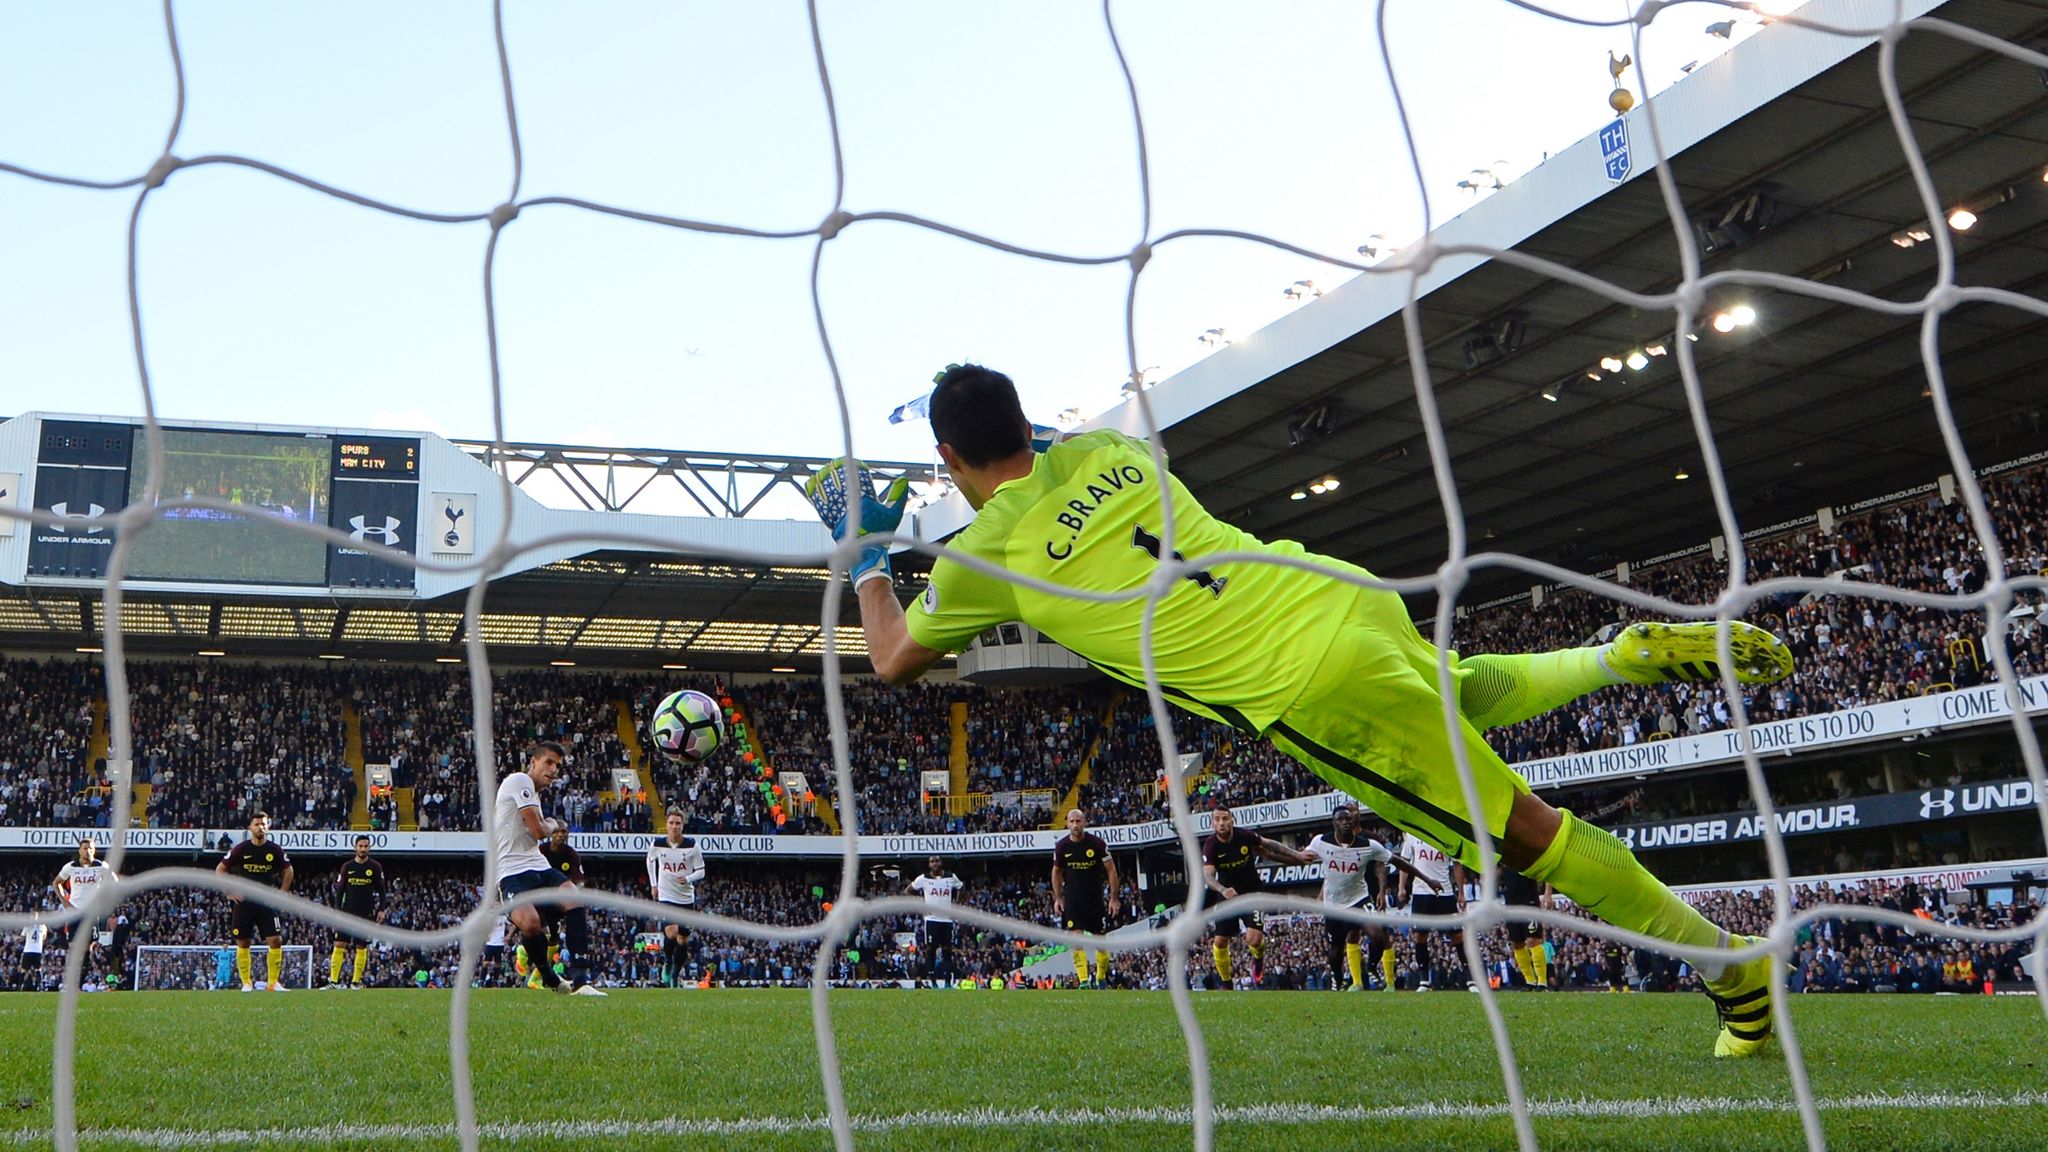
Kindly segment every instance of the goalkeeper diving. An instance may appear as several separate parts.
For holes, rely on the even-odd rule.
[[[1448,731],[1438,678],[1439,651],[1419,634],[1399,596],[1300,568],[1240,560],[1184,570],[1157,602],[1150,636],[1156,677],[1167,699],[1187,710],[1267,739],[1387,820],[1475,870],[1481,865],[1450,742],[1463,745],[1501,864],[1557,891],[1611,924],[1674,944],[1722,951],[1752,944],[1715,926],[1648,872],[1616,837],[1545,802],[1485,742],[1482,731],[1532,718],[1608,685],[1715,679],[1720,673],[1715,624],[1634,623],[1608,645],[1526,654],[1449,655],[1457,692],[1454,728]],[[1211,516],[1172,475],[1156,469],[1148,444],[1109,429],[1080,434],[1038,453],[1012,381],[984,367],[954,365],[938,375],[928,411],[940,455],[977,516],[935,562],[927,588],[906,610],[897,600],[884,542],[861,549],[850,569],[873,669],[891,683],[906,684],[1003,621],[1023,621],[1125,684],[1143,688],[1143,596],[1101,602],[1042,592],[969,567],[963,556],[1060,587],[1095,593],[1143,593],[1165,562],[1229,553],[1260,553],[1366,577],[1367,571],[1284,541],[1267,543]],[[1696,962],[1720,1017],[1715,1056],[1751,1056],[1770,1036],[1771,957],[1740,963]],[[865,469],[842,461],[827,466],[805,486],[814,506],[837,537],[893,534],[902,520],[906,485],[900,480],[878,492]],[[1735,621],[1728,640],[1739,683],[1770,683],[1791,673],[1791,651],[1768,631]],[[1165,556],[1161,492],[1172,505],[1175,550]]]

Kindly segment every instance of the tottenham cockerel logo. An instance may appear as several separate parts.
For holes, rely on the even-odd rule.
[[[348,522],[351,526],[350,538],[357,541],[372,540],[383,545],[394,547],[400,542],[399,531],[402,522],[398,517],[384,516],[382,526],[367,523],[368,518],[363,515],[356,515],[349,518]]]
[[[86,519],[100,517],[105,511],[105,507],[96,503],[89,503],[89,511],[75,513],[69,510],[67,502],[57,502],[50,506],[49,511],[55,516],[66,519]],[[83,528],[83,532],[89,535],[98,534],[106,530],[102,525],[91,525]],[[70,531],[63,524],[51,525],[53,531],[61,533]]]

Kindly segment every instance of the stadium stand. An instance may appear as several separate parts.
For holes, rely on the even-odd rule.
[[[518,770],[527,747],[539,740],[559,741],[571,752],[561,787],[562,815],[576,831],[648,831],[653,825],[645,798],[620,796],[612,789],[612,769],[630,766],[614,722],[613,699],[628,688],[614,677],[531,670],[502,672],[493,678],[493,726],[499,773]],[[363,717],[365,756],[372,763],[390,762],[395,788],[412,790],[420,830],[469,831],[479,828],[470,686],[466,670],[438,668],[429,670],[381,669],[358,676],[353,690]]]
[[[237,827],[262,808],[283,828],[347,828],[358,785],[343,753],[345,707],[359,713],[365,761],[390,764],[399,796],[368,798],[370,829],[474,830],[478,826],[467,671],[457,666],[251,664],[132,661],[136,783],[149,785],[149,827]],[[1141,694],[1125,693],[1113,709],[1103,688],[992,692],[960,683],[893,688],[873,681],[848,684],[850,746],[866,830],[902,834],[1044,828],[1053,816],[1012,799],[1029,789],[1064,795],[1091,747],[1090,779],[1077,795],[1095,823],[1138,822],[1167,814],[1151,714]],[[617,701],[627,700],[638,723],[670,682],[662,677],[544,670],[501,670],[493,684],[501,772],[513,768],[530,740],[556,738],[573,747],[561,814],[576,831],[647,831],[669,803],[683,807],[693,831],[779,831],[749,781],[732,764],[651,765],[654,796],[613,792],[611,769],[632,766],[613,719]],[[1782,632],[1799,660],[1794,677],[1744,698],[1755,723],[1986,683],[1997,675],[1979,649],[1980,615],[1906,608],[1845,593],[1766,599],[1746,616]],[[103,680],[84,660],[2,659],[8,725],[0,737],[0,824],[97,827],[106,821],[108,778],[91,751]],[[1925,494],[1843,515],[1825,535],[1812,527],[1749,543],[1753,578],[1829,576],[1944,592],[1979,590],[1985,565],[1955,507]],[[1614,688],[1489,737],[1511,763],[1713,731],[1731,723],[1720,684]],[[1204,756],[1203,773],[1189,784],[1197,805],[1251,803],[1324,792],[1325,784],[1265,744],[1206,721],[1176,713],[1178,746]],[[1532,608],[1524,599],[1471,612],[1457,623],[1462,651],[1520,651],[1599,641],[1632,616],[1609,599],[1562,588]],[[733,688],[755,718],[778,769],[800,771],[829,804],[835,785],[822,687],[809,679],[760,680]],[[2048,567],[2048,471],[2036,465],[1990,477],[1986,487],[2013,573]],[[1696,604],[1721,586],[1721,563],[1706,552],[1631,572],[1632,586]],[[921,789],[919,772],[948,767],[952,703],[968,705],[968,799],[936,802]],[[2008,640],[2022,677],[2048,670],[2040,594],[2019,592]],[[780,833],[821,833],[823,824],[799,808]]]
[[[951,704],[957,699],[969,701],[970,711],[985,707],[990,696],[965,685],[921,684],[899,688],[871,680],[846,684],[847,729],[850,762],[860,789],[862,831],[933,834],[954,831],[993,831],[1040,825],[1003,819],[1007,814],[985,810],[954,816],[942,805],[925,802],[920,772],[950,769]],[[828,718],[821,685],[813,679],[750,683],[735,689],[763,729],[779,770],[802,772],[817,793],[837,799]],[[748,811],[752,796],[727,797],[720,800],[721,812]],[[970,775],[970,789],[979,790],[988,777]],[[729,820],[701,825],[705,830],[733,827]],[[699,768],[697,777],[716,776],[715,770]]]
[[[1794,650],[1798,668],[1793,678],[1744,698],[1753,723],[1922,694],[1938,685],[1966,687],[1996,678],[1995,668],[1979,649],[1982,615],[1911,608],[1847,594],[1772,597],[1743,617],[1779,631]],[[1805,530],[1749,543],[1751,582],[1778,577],[1830,577],[1938,593],[1975,593],[1983,587],[1986,563],[1957,506],[1931,496],[1887,504],[1836,520],[1831,534]],[[1732,722],[1719,685],[1615,688],[1551,714],[1489,734],[1494,746],[1511,762],[1718,730]],[[1592,642],[1639,614],[1612,600],[1569,589],[1554,593],[1533,609],[1525,600],[1473,613],[1459,623],[1456,640],[1460,651],[1521,652]],[[2048,563],[2043,537],[2048,518],[2048,473],[2037,467],[1992,477],[1985,486],[2011,575],[2040,573]],[[1687,603],[1704,604],[1723,587],[1723,564],[1704,554],[1630,573],[1632,587]],[[2023,677],[2046,668],[2039,618],[2043,597],[2020,591],[2009,639],[2015,670]]]
[[[105,780],[87,761],[93,727],[94,669],[81,661],[0,659],[0,825],[92,826],[104,822]]]
[[[131,660],[136,781],[149,787],[149,827],[237,828],[261,808],[283,829],[347,828],[358,782],[344,754],[345,716],[358,716],[364,760],[390,764],[399,797],[371,796],[364,809],[372,830],[474,831],[478,823],[468,672],[462,667]],[[1039,829],[1051,814],[1004,799],[1037,789],[1063,796],[1093,751],[1078,798],[1097,825],[1158,819],[1167,814],[1154,721],[1142,695],[1095,688],[992,691],[960,683],[900,687],[855,680],[846,686],[849,743],[865,832],[931,834]],[[1986,683],[1996,674],[1976,650],[1977,614],[1911,610],[1850,594],[1859,580],[1962,593],[1981,587],[1983,564],[1954,508],[1929,495],[1843,515],[1827,535],[1810,528],[1750,543],[1753,576],[1839,576],[1844,593],[1768,599],[1748,615],[1783,633],[1800,660],[1796,676],[1744,701],[1757,722]],[[573,753],[549,808],[578,832],[645,832],[672,806],[696,833],[822,834],[827,828],[800,806],[778,830],[751,777],[726,756],[699,765],[645,764],[653,794],[614,792],[613,768],[635,766],[617,727],[622,702],[639,725],[672,678],[539,669],[498,671],[492,707],[501,772],[513,769],[532,740],[561,740]],[[110,798],[102,748],[103,678],[90,660],[0,658],[0,825],[103,828]],[[1856,920],[1825,920],[1803,936],[1793,986],[1802,992],[1967,991],[2016,976],[2014,949],[1935,941]],[[1540,720],[1492,734],[1503,755],[1520,760],[1713,731],[1730,722],[1718,685],[1612,689]],[[2022,813],[1959,822],[1786,839],[1795,875],[1948,867],[2040,853],[2032,816]],[[1769,780],[1778,805],[1850,802],[1902,791],[1953,789],[2022,775],[2012,750],[1990,737],[1963,737],[1938,756],[1834,756],[1774,765]],[[1240,805],[1322,793],[1327,785],[1261,741],[1176,713],[1178,747],[1203,758],[1188,786],[1195,806]],[[827,711],[816,679],[757,679],[713,688],[742,702],[777,770],[799,771],[826,802],[835,802]],[[1608,825],[1648,824],[1753,811],[1745,778],[1730,768],[1566,789],[1564,801]],[[1470,613],[1458,622],[1461,647],[1502,652],[1598,641],[1630,616],[1607,599],[1568,590]],[[781,925],[813,921],[838,880],[829,870],[778,864],[717,876],[708,910]],[[399,860],[392,923],[414,927],[452,925],[476,899],[473,863]],[[813,950],[704,935],[692,945],[690,977],[739,984],[806,982]],[[213,944],[224,938],[225,908],[201,892],[156,892],[125,907],[133,944]],[[2014,572],[2042,569],[2048,473],[2037,467],[1998,475],[1987,486]],[[1862,879],[1830,892],[1831,900],[1896,908],[1942,921],[1994,928],[2038,915],[2038,904],[1949,906],[1942,893]],[[1036,921],[1049,918],[1044,862],[1028,855],[974,864],[963,903]],[[904,947],[916,918],[867,922],[834,961],[834,978],[849,983],[911,979],[920,969]],[[1328,988],[1320,924],[1275,916],[1267,965],[1273,987]],[[1656,853],[1654,866],[1673,881],[1722,882],[1764,874],[1759,843]],[[1720,586],[1720,563],[1704,553],[1631,572],[1634,587],[1694,603]],[[596,916],[599,967],[622,984],[659,979],[630,919]],[[1608,955],[1595,939],[1561,931],[1550,940],[1557,988],[1607,987]],[[50,907],[55,859],[0,863],[0,898],[15,908]],[[955,958],[969,977],[1002,979],[1031,954],[1000,934],[974,933]],[[2045,669],[2039,596],[2022,592],[2009,637],[2017,672],[2035,676]],[[380,949],[383,982],[445,984],[455,976],[455,952],[409,955]],[[926,794],[920,773],[951,768],[954,705],[965,705],[967,803]],[[1713,890],[1692,897],[1725,923],[1760,928],[1770,921],[1769,899],[1749,890]],[[1425,959],[1403,933],[1395,949],[1404,987],[1429,967],[1458,976],[1464,957],[1436,936]],[[1690,987],[1684,966],[1631,952],[1624,975],[1630,987]],[[623,893],[645,889],[636,861],[607,858],[590,863],[592,883]],[[1487,978],[1511,988],[1520,981],[1498,932],[1483,941]],[[1120,983],[1163,986],[1159,956],[1120,960]],[[332,861],[314,857],[298,889],[323,893]],[[900,892],[902,876],[862,878],[868,895]],[[1199,949],[1189,971],[1197,986],[1217,983]],[[19,940],[0,942],[0,972],[14,973]],[[1801,907],[1821,898],[1811,885],[1796,893]],[[1133,891],[1124,920],[1146,915]],[[303,924],[294,942],[326,938]]]
[[[324,669],[208,663],[140,663],[131,668],[131,708],[138,781],[150,784],[149,825],[158,828],[234,827],[246,824],[254,811],[268,812],[277,828],[338,828],[348,824],[357,784],[343,754],[343,719],[336,677]]]

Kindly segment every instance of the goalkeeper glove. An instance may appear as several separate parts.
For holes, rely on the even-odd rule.
[[[832,460],[807,481],[803,490],[836,539],[895,533],[901,522],[907,501],[908,479],[899,477],[877,492],[871,472],[858,461],[851,461],[858,489],[857,498],[846,489],[847,460]],[[869,578],[889,578],[891,574],[886,543],[877,542],[860,550],[848,573],[855,589]]]

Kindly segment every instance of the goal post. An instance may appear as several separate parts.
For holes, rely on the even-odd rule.
[[[235,950],[232,946],[188,945],[141,945],[135,950],[134,990],[190,990],[215,991],[236,989],[241,981],[235,967]],[[313,986],[313,946],[293,944],[280,946],[283,957],[281,981],[287,988],[310,990]],[[257,945],[251,948],[252,973],[258,984],[264,983],[269,946]]]

